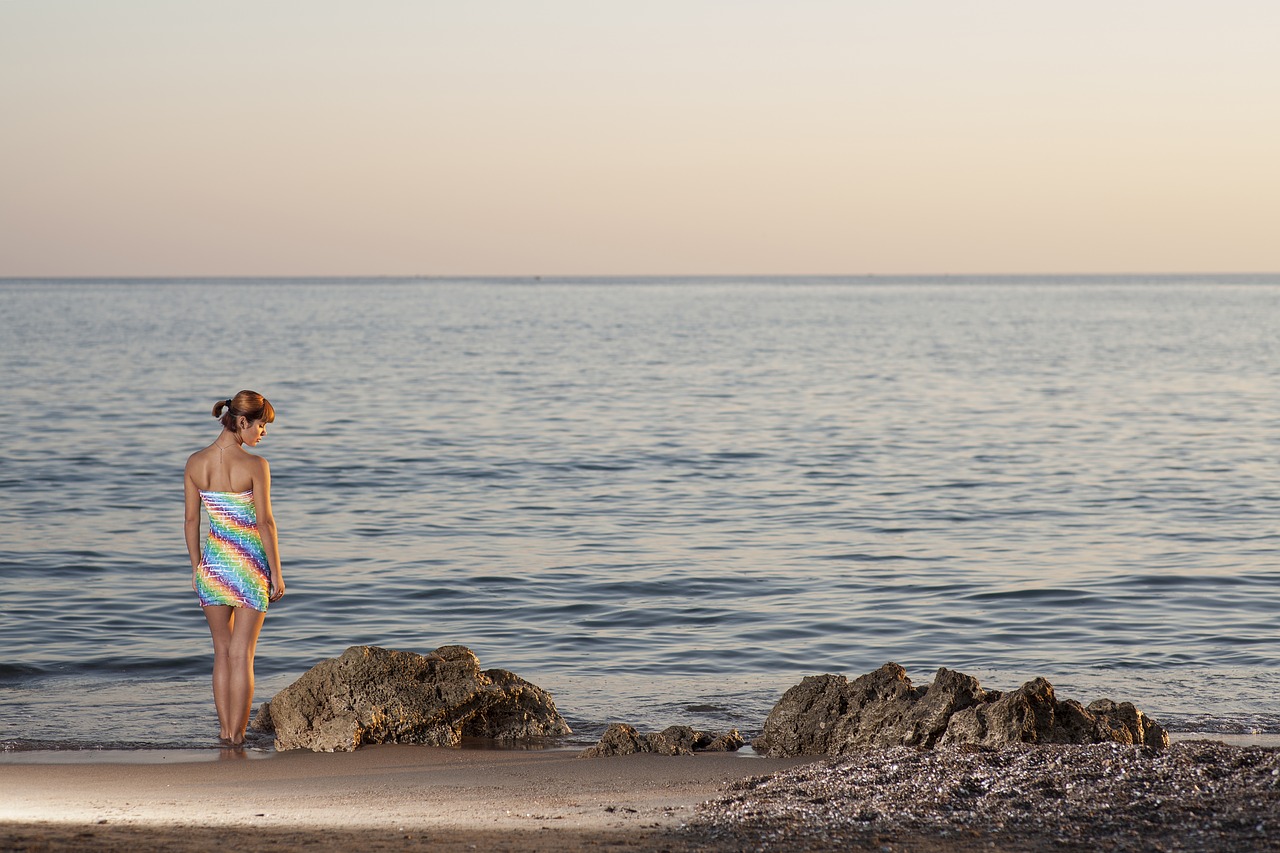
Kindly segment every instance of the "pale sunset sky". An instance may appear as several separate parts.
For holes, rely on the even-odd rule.
[[[1280,272],[1280,3],[1275,0],[788,0],[476,0],[445,3],[426,0],[0,0],[0,276],[812,274],[1155,272]]]

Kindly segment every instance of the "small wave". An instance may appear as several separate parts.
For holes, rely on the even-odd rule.
[[[1113,582],[1115,586],[1149,589],[1156,588],[1168,590],[1181,589],[1198,589],[1207,588],[1217,590],[1225,587],[1246,586],[1256,582],[1247,576],[1236,576],[1221,574],[1188,575],[1187,574],[1148,574],[1118,578]]]
[[[26,679],[46,675],[54,670],[34,664],[20,663],[10,663],[0,662],[0,682],[16,679]]]
[[[1188,715],[1168,714],[1159,721],[1172,733],[1247,735],[1280,735],[1280,714],[1260,714],[1233,716]]]
[[[197,742],[170,740],[145,740],[133,741],[111,740],[57,739],[33,739],[15,738],[0,741],[0,751],[7,753],[46,752],[70,752],[99,753],[117,751],[213,749],[221,747],[217,740]],[[260,735],[254,731],[246,734],[247,742],[250,735]]]
[[[50,680],[75,680],[86,676],[95,677],[111,674],[118,678],[152,677],[157,675],[176,678],[182,678],[206,674],[211,664],[211,656],[197,655],[157,657],[119,655],[104,655],[72,661],[60,661],[43,664],[24,664],[0,663],[0,682],[16,686]]]
[[[466,480],[494,480],[513,479],[522,476],[514,471],[508,471],[491,468],[448,468],[431,471],[431,475],[437,477],[451,477]]]
[[[847,553],[818,555],[817,559],[829,561],[850,562],[905,562],[922,561],[922,559],[898,554],[871,554],[859,552],[850,552]]]
[[[972,592],[961,597],[965,599],[984,602],[1009,601],[1032,602],[1054,605],[1075,605],[1099,600],[1099,594],[1077,589],[1063,588],[1033,588],[1029,589],[1020,589]]]

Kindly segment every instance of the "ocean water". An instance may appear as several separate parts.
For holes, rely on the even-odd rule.
[[[268,613],[258,652],[257,702],[353,643],[422,651],[455,642],[551,691],[577,734],[570,742],[590,742],[613,720],[653,729],[676,723],[756,733],[781,693],[810,673],[858,675],[895,660],[920,684],[945,665],[1001,690],[1044,675],[1064,698],[1132,700],[1174,731],[1280,734],[1280,276],[1142,278],[0,281],[0,743],[8,752],[40,748],[201,748],[215,743],[208,633],[192,592],[182,530],[182,467],[187,455],[217,437],[211,404],[245,387],[267,394],[279,413],[259,451],[270,460],[288,596]]]

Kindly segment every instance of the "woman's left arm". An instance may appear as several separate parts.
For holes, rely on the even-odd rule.
[[[270,472],[267,460],[259,457],[253,480],[253,489],[258,528],[270,569],[270,601],[280,600],[285,591],[285,583],[283,579],[279,554],[277,528],[271,506],[270,489]]]

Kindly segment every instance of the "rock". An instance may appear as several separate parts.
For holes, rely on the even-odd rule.
[[[671,726],[659,733],[652,733],[646,736],[651,752],[666,755],[687,755],[705,748],[715,737],[702,731],[697,731],[688,726],[682,725]]]
[[[1057,701],[1052,684],[1041,677],[990,702],[965,709],[953,717],[940,744],[970,744],[983,747],[1001,747],[1013,743],[1089,744],[1112,741],[1127,744],[1163,747],[1168,745],[1168,737],[1163,728],[1129,703],[1116,703],[1108,699],[1097,700],[1085,708],[1073,700]]]
[[[625,724],[614,724],[609,726],[598,743],[580,753],[579,757],[587,758],[642,753],[653,753],[665,755],[686,755],[701,751],[735,751],[746,743],[735,728],[722,735],[715,735],[695,730],[688,726],[671,726],[661,732],[641,736],[633,726]]]
[[[580,753],[579,757],[597,757],[615,755],[627,755],[651,751],[647,739],[641,737],[635,728],[627,724],[610,724],[597,744]]]
[[[1090,703],[1086,710],[1094,715],[1098,725],[1106,730],[1108,735],[1107,740],[1138,745],[1150,745],[1167,746],[1169,742],[1167,733],[1160,725],[1129,702],[1116,703],[1107,699],[1100,699]]]
[[[730,730],[726,733],[713,738],[711,742],[704,747],[702,751],[711,752],[735,752],[745,745],[745,740],[736,728]]]
[[[1099,700],[1085,708],[1075,701],[1058,701],[1049,682],[1040,677],[1007,694],[983,690],[975,678],[942,667],[927,688],[914,688],[901,666],[890,663],[851,682],[838,675],[811,676],[786,692],[768,716],[761,737],[752,742],[756,752],[773,757],[801,755],[845,755],[868,749],[907,746],[930,748],[941,745],[989,748],[1018,743],[1084,744],[1108,741],[1162,747],[1169,745],[1166,731],[1131,704]]]
[[[315,751],[350,751],[366,743],[410,743],[457,747],[464,735],[507,740],[572,733],[547,692],[505,670],[480,671],[478,658],[465,646],[453,645],[438,648],[434,657],[370,646],[351,646],[339,657],[322,661],[263,705],[252,723],[255,730],[274,731],[277,750],[305,748]]]
[[[1052,739],[1056,706],[1052,686],[1044,678],[1038,678],[1007,695],[993,694],[992,701],[967,708],[956,714],[949,723],[942,739],[943,744],[969,744],[986,747],[1000,747],[1015,743],[1060,742]]]
[[[264,701],[259,707],[258,711],[251,723],[251,728],[258,731],[269,732],[274,731],[274,726],[271,719],[270,706],[270,701]]]

